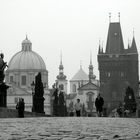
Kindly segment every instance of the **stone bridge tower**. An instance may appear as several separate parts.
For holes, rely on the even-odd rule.
[[[100,81],[100,91],[101,91],[105,101],[105,105],[104,105],[107,109],[109,111],[119,106],[119,104],[123,102],[124,98],[125,91],[126,85],[132,87],[136,96],[138,93],[138,83],[139,79],[138,68],[138,53],[137,49],[134,35],[133,34],[133,39],[131,44],[130,45],[129,44],[127,49],[124,48],[123,38],[121,28],[120,22],[110,22],[109,26],[107,40],[105,53],[99,44],[98,59],[98,65]]]

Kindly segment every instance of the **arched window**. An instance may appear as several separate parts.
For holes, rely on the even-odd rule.
[[[76,85],[74,84],[72,88],[73,90],[71,91],[76,92]]]

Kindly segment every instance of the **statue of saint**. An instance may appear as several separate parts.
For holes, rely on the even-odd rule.
[[[7,62],[4,62],[3,58],[4,60],[4,54],[2,52],[0,55],[0,83],[3,83],[4,77],[5,77],[4,70],[6,67],[7,66],[8,68]]]

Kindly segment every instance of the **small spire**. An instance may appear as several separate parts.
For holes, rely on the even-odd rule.
[[[128,50],[130,47],[130,40],[128,38]]]
[[[26,40],[28,40],[27,33],[26,35]]]
[[[103,54],[103,44],[104,42],[102,40],[102,50],[101,50]]]
[[[134,34],[135,32],[133,27],[133,29],[133,37],[134,39]]]
[[[80,69],[82,69],[82,61],[80,59]]]
[[[119,23],[120,21],[120,12],[118,12],[118,13]]]
[[[60,59],[60,63],[62,66],[62,52],[61,50]]]
[[[92,54],[90,50],[90,65],[92,65]]]
[[[109,13],[109,23],[111,23],[111,13]]]
[[[102,53],[101,52],[101,49],[100,40],[99,38],[99,47],[98,54]]]

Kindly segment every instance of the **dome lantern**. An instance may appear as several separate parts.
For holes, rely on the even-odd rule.
[[[22,51],[31,51],[32,49],[32,44],[30,40],[29,41],[27,36],[26,34],[26,39],[22,41]]]

